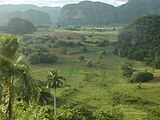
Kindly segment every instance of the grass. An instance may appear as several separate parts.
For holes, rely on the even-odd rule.
[[[78,102],[78,104],[84,105],[94,112],[102,110],[106,111],[113,108],[117,109],[124,114],[124,120],[159,120],[160,118],[157,114],[160,114],[159,108],[160,104],[160,93],[159,95],[160,87],[160,83],[142,83],[142,89],[138,89],[138,84],[132,84],[128,82],[128,78],[122,77],[122,72],[119,67],[125,62],[130,61],[130,60],[113,55],[112,50],[113,52],[113,47],[106,47],[102,48],[94,46],[88,45],[87,47],[90,52],[84,53],[82,52],[82,48],[76,47],[67,47],[67,56],[59,52],[58,48],[52,51],[58,55],[58,62],[54,64],[44,65],[45,64],[33,65],[31,66],[32,70],[32,76],[37,79],[46,80],[47,70],[52,69],[57,69],[60,75],[64,76],[66,79],[66,84],[70,85],[70,88],[66,87],[62,88],[58,90],[58,96],[61,101],[61,105],[59,108],[61,111],[63,105],[69,105],[74,102]],[[81,63],[77,58],[83,55],[87,59],[91,58],[96,64],[99,54],[104,50],[106,50],[106,54],[103,57],[103,67],[106,69],[101,69],[96,67],[90,68],[85,67],[85,63]],[[118,33],[117,31],[108,31],[103,33],[101,32],[95,32],[95,39],[109,38],[114,41],[117,39],[116,37]],[[145,71],[146,69],[154,74],[154,76],[160,76],[160,70],[153,71],[152,68],[146,66],[142,63],[137,61],[132,61],[135,63],[134,68],[138,71]],[[73,33],[73,31],[64,30],[60,29],[56,29],[55,32],[58,33]],[[86,31],[74,31],[74,33],[82,34],[86,34],[86,35],[90,34],[90,30]]]

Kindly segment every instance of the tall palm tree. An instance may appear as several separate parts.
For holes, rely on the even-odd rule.
[[[17,37],[8,35],[6,35],[1,37],[0,38],[0,77],[1,77],[0,81],[0,85],[3,91],[2,94],[3,109],[4,115],[4,119],[7,120],[14,120],[13,109],[14,100],[15,88],[14,84],[16,80],[22,80],[22,76],[25,75],[27,76],[28,71],[26,65],[19,62],[19,58],[17,52],[19,44],[19,40]],[[19,78],[21,79],[16,79]]]
[[[62,79],[63,80],[65,80],[65,78],[61,76],[58,76],[58,72],[55,70],[52,70],[48,71],[49,75],[47,77],[48,83],[48,87],[51,88],[55,89],[54,90],[54,115],[56,116],[57,111],[56,106],[56,92],[57,88],[64,86],[63,85]]]

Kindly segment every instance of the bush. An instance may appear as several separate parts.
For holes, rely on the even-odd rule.
[[[143,82],[147,82],[153,79],[153,74],[148,72],[139,72],[133,75],[131,80],[129,81],[134,83]]]
[[[70,108],[64,111],[64,112],[57,116],[57,120],[95,120],[93,115],[91,111],[90,111],[85,107],[81,106],[77,106],[74,108]]]
[[[44,53],[40,54],[40,63],[55,63],[57,61],[57,57],[56,56],[49,53]]]
[[[65,41],[61,40],[57,41],[56,41],[55,45],[56,47],[60,47],[67,46],[69,44]]]
[[[108,111],[106,112],[102,111],[97,113],[96,116],[96,120],[123,120],[123,114],[118,112],[114,110],[112,111]]]

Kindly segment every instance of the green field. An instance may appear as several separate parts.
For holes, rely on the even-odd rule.
[[[128,82],[128,78],[123,77],[120,67],[123,63],[130,61],[130,60],[113,55],[113,51],[114,47],[112,46],[101,47],[97,47],[91,44],[86,44],[88,49],[88,53],[81,52],[83,48],[79,47],[65,47],[68,54],[65,55],[59,52],[61,48],[53,48],[52,51],[54,53],[59,57],[57,63],[51,64],[45,64],[31,65],[32,72],[32,76],[36,79],[42,80],[42,81],[46,79],[47,71],[51,69],[55,69],[58,70],[59,74],[67,78],[65,83],[71,87],[65,87],[58,89],[58,101],[57,99],[58,107],[58,112],[60,113],[65,105],[69,105],[75,102],[78,104],[86,106],[90,110],[94,112],[101,111],[105,111],[115,109],[124,114],[124,120],[160,120],[160,109],[159,111],[160,103],[160,93],[159,95],[160,87],[160,83],[156,82],[142,83],[141,89],[138,88],[138,84]],[[91,58],[95,64],[98,62],[98,57],[102,51],[106,50],[106,54],[104,55],[102,60],[103,68],[99,68],[95,67],[89,68],[85,66],[85,63],[81,63],[78,59],[82,54],[87,59]],[[106,31],[104,32],[95,32],[90,40],[102,40],[109,39],[109,41],[116,41],[117,39],[118,31]],[[146,66],[141,62],[135,61],[131,61],[134,62],[134,68],[138,71],[145,71],[146,69],[154,74],[155,77],[158,77],[160,74],[160,70],[153,71],[152,68]],[[55,29],[53,35],[60,34],[70,34],[74,33],[79,34],[83,34],[87,35],[91,34],[90,30],[80,31],[71,31],[60,29]],[[34,35],[38,35],[41,33],[37,33]],[[45,33],[47,35],[51,33]],[[79,40],[77,37],[75,40]]]

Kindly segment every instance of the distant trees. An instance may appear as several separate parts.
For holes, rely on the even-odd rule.
[[[11,19],[6,27],[6,32],[8,33],[15,34],[19,34],[17,35],[22,34],[28,34],[32,33],[36,30],[34,24],[28,20],[23,19],[19,18],[15,18]]]
[[[23,48],[21,51],[22,53],[28,56],[29,56],[29,60],[31,64],[35,64],[44,63],[48,64],[49,63],[55,63],[57,60],[57,56],[53,55],[47,47],[37,46],[35,46],[31,48],[29,47]]]
[[[45,63],[49,64],[50,63],[55,63],[57,61],[57,57],[56,56],[51,54],[52,53],[41,53],[37,54],[39,53],[33,53],[35,54],[31,54],[29,58],[30,58],[30,63],[33,64]]]

